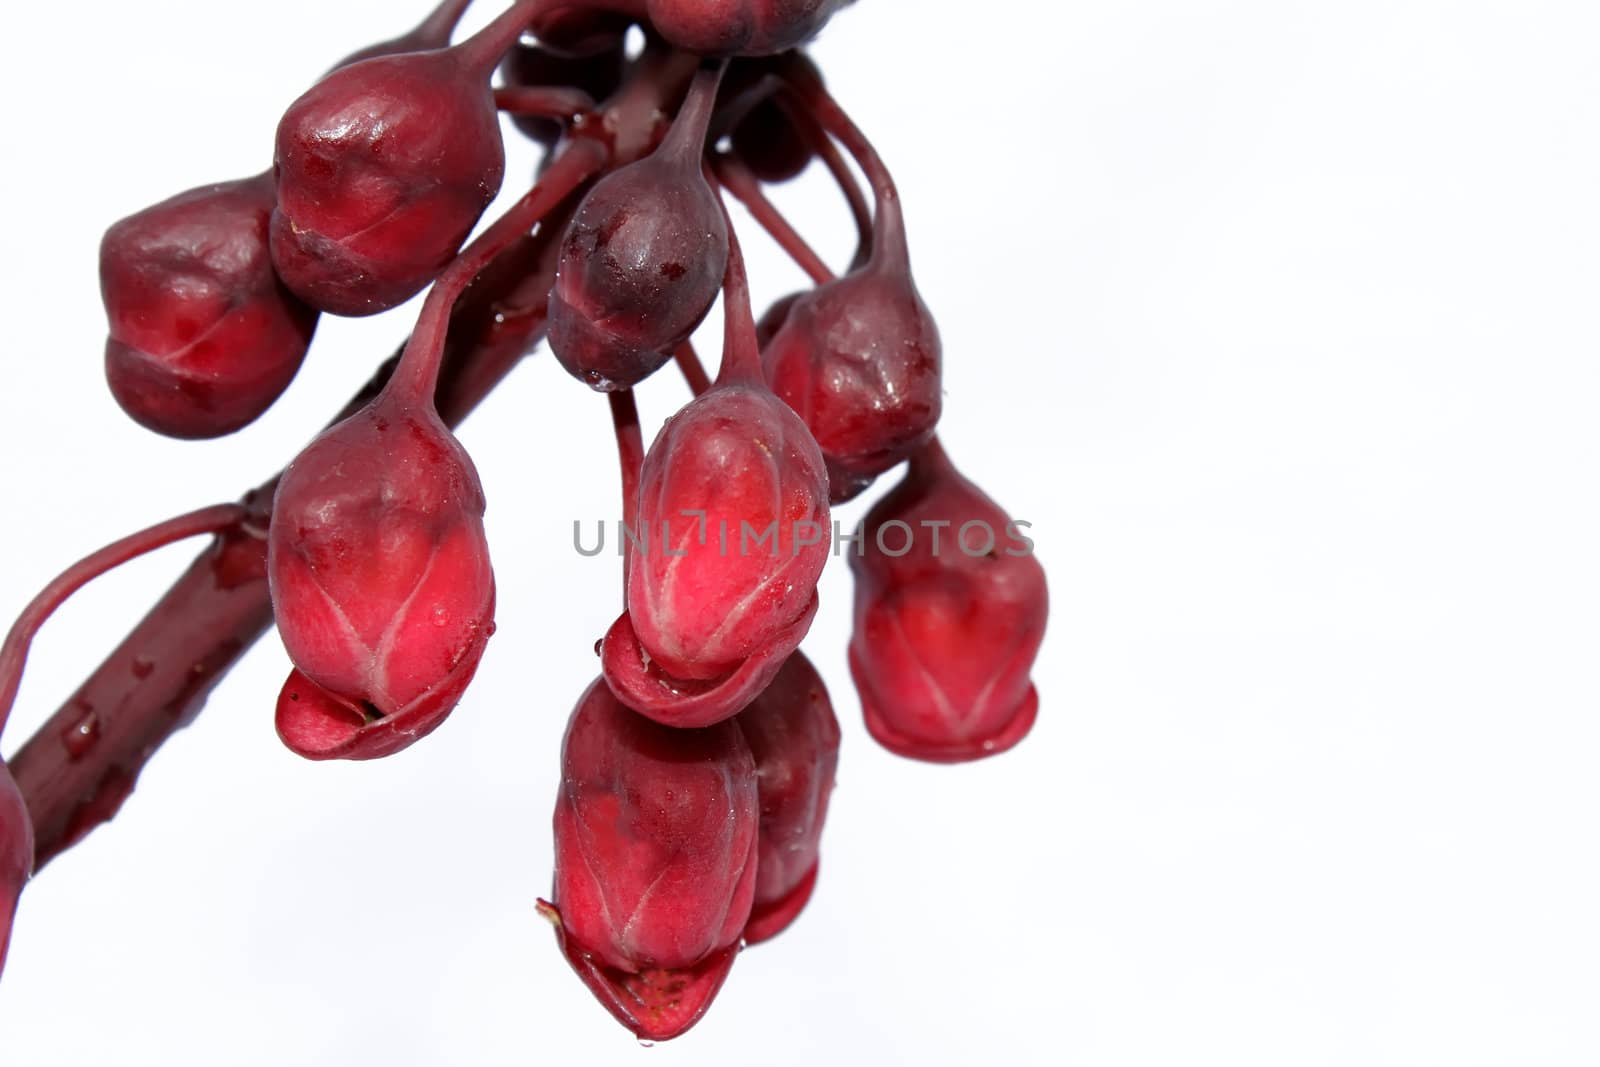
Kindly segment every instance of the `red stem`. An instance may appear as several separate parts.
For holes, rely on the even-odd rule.
[[[763,192],[759,182],[744,164],[732,156],[718,153],[711,162],[717,178],[745,207],[774,240],[811,278],[815,285],[824,285],[834,280],[835,276],[822,259]]]
[[[441,0],[434,10],[410,33],[402,39],[417,46],[416,50],[444,48],[448,46],[453,32],[473,0]]]
[[[817,78],[792,67],[789,81],[798,96],[826,132],[840,141],[857,161],[873,189],[877,207],[873,228],[873,258],[883,263],[903,268],[910,262],[899,195],[891,174],[870,141],[837,103]]]
[[[638,504],[638,492],[644,449],[638,411],[634,394],[630,388],[607,393],[616,438],[620,468],[623,506],[622,520],[631,526],[635,521]],[[630,553],[623,553],[623,584],[625,609],[628,588]]]
[[[857,231],[857,251],[854,266],[862,264],[871,246],[873,233],[872,212],[856,178],[833,141],[813,118],[796,110],[791,113],[811,140],[814,150],[827,168],[846,201]]]
[[[503,57],[520,39],[541,9],[570,2],[568,0],[519,0],[472,36],[455,46],[462,62],[473,74],[488,79]]]
[[[712,64],[704,64],[697,70],[665,139],[657,151],[664,158],[675,156],[689,163],[697,162],[704,151],[710,122],[716,102],[717,91],[727,64],[725,60]]]
[[[558,9],[564,7],[583,7],[596,11],[610,11],[640,20],[646,19],[645,0],[583,0],[582,4],[569,0],[519,0],[471,37],[457,45],[460,57],[467,67],[487,78],[505,55],[518,41],[543,9]]]
[[[723,289],[725,319],[724,334],[724,352],[717,380],[718,385],[736,384],[764,384],[746,269],[739,240],[726,206],[719,197],[718,201],[723,211],[729,242]]]
[[[436,392],[451,310],[463,291],[497,257],[606,164],[607,151],[597,140],[583,139],[572,143],[555,159],[533,188],[459,253],[431,287],[416,324],[384,393],[404,404],[419,406]]]
[[[225,504],[206,508],[173,518],[123,538],[85,557],[64,571],[50,583],[23,609],[0,648],[0,734],[4,730],[15,700],[31,643],[46,620],[73,594],[90,581],[133,559],[178,541],[202,534],[213,534],[239,526],[250,517],[249,511],[240,504]]]
[[[711,387],[711,380],[690,339],[686,339],[674,349],[674,358],[682,373],[693,395],[698,397]]]
[[[912,455],[908,468],[908,478],[924,485],[930,484],[939,478],[957,473],[953,464],[936,435]]]
[[[454,31],[471,0],[441,0],[440,4],[414,29],[398,37],[369,46],[344,58],[332,69],[336,70],[367,59],[410,52],[439,49],[448,46]]]
[[[553,86],[502,88],[493,91],[497,110],[515,114],[572,121],[576,116],[593,111],[595,102],[589,94],[578,89]]]

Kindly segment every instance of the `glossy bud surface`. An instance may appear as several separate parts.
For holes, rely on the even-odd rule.
[[[156,432],[179,438],[211,438],[235,431],[255,420],[282,394],[302,364],[318,318],[316,312],[294,297],[275,275],[268,248],[268,224],[276,201],[271,178],[264,176],[189,190],[118,222],[107,230],[100,247],[100,282],[109,325],[104,367],[114,398],[133,419]]]
[[[316,308],[346,316],[372,315],[404,302],[431,282],[452,258],[500,187],[505,159],[496,110],[487,77],[472,78],[454,49],[371,58],[334,71],[296,101],[280,120],[276,139],[277,208],[272,219],[271,250],[279,274],[295,293]]]
[[[277,727],[288,746],[309,758],[371,758],[399,750],[436,727],[453,707],[476,668],[492,629],[495,589],[483,527],[484,497],[470,458],[433,412],[387,405],[380,400],[323,433],[289,466],[276,493],[268,546],[268,574],[278,628],[296,670],[278,700]]]
[[[869,730],[886,748],[908,757],[940,762],[969,760],[1000,753],[1020,741],[1035,721],[1038,698],[1029,675],[1047,624],[1048,596],[1043,569],[1004,512],[950,464],[936,441],[916,457],[904,481],[871,510],[864,525],[864,553],[850,557],[856,581],[855,620],[849,659]],[[931,523],[945,523],[936,546]]]
[[[562,782],[554,816],[556,865],[554,891],[561,942],[570,962],[607,1008],[642,1039],[663,1040],[683,1032],[703,1014],[732,964],[750,909],[756,881],[759,813],[755,759],[737,726],[730,722],[699,730],[678,730],[657,725],[624,707],[598,680],[585,692],[568,726],[562,751]]]
[[[748,945],[772,938],[792,923],[811,896],[818,872],[820,841],[838,762],[840,731],[824,682],[805,655],[793,652],[768,688],[735,719],[755,757],[761,813],[756,888],[751,917],[744,934]]]

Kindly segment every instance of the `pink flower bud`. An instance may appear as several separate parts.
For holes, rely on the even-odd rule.
[[[278,699],[277,729],[290,748],[310,758],[373,758],[399,750],[435,728],[454,706],[476,668],[493,626],[494,584],[483,526],[484,498],[472,461],[433,411],[408,408],[379,400],[320,435],[290,466],[277,490],[268,541],[268,575],[278,627],[296,670]]]
[[[756,880],[759,814],[756,764],[739,728],[732,722],[694,731],[663,727],[628,710],[597,680],[582,696],[569,724],[563,744],[561,788],[554,815],[556,865],[553,908],[562,949],[578,974],[616,1018],[641,1038],[661,1041],[681,1034],[701,1017],[730,969],[750,912]]]
[[[104,366],[116,402],[135,420],[154,431],[178,438],[209,438],[237,431],[263,413],[283,392],[303,362],[318,316],[289,292],[275,274],[268,251],[268,222],[276,202],[271,177],[265,176],[192,189],[123,219],[107,230],[100,247],[100,280],[109,326]]]
[[[647,551],[630,543],[629,615],[640,644],[665,670],[680,678],[701,681],[725,675],[768,646],[807,611],[828,556],[831,530],[826,473],[815,442],[797,416],[760,385],[719,384],[668,421],[646,456],[640,482],[638,528],[653,539]]]
[[[850,558],[856,579],[855,624],[849,658],[869,730],[881,744],[900,755],[937,762],[970,760],[999,753],[1022,740],[1036,717],[1037,695],[1029,676],[1045,630],[1048,606],[1045,574],[1019,531],[995,503],[955,470],[935,440],[915,458],[905,480],[871,510],[863,527],[864,552]]]
[[[3,971],[18,898],[33,869],[35,851],[31,819],[19,790],[4,761],[0,759],[0,971]]]
[[[735,719],[755,757],[760,807],[757,877],[751,917],[744,932],[747,945],[776,936],[791,923],[809,900],[817,877],[820,839],[834,782],[841,735],[825,685],[808,659],[798,651],[791,655],[768,688]]]

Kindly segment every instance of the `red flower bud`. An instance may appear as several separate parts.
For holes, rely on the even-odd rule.
[[[866,265],[799,297],[788,308],[773,307],[767,317],[781,323],[763,347],[763,367],[773,390],[802,416],[827,460],[833,503],[851,500],[878,476],[912,454],[932,437],[942,412],[942,348],[937,328],[913,281],[898,197],[883,194]]]
[[[504,163],[503,144],[487,71],[478,72],[476,54],[461,51],[469,42],[455,48],[370,58],[332,72],[290,106],[278,125],[276,144],[278,206],[272,217],[271,252],[279,273],[293,291],[313,306],[339,315],[369,315],[396,306],[420,291],[448,264],[500,187]]]
[[[290,466],[277,489],[268,540],[268,575],[278,627],[296,669],[279,698],[276,727],[289,747],[308,758],[372,758],[400,750],[435,728],[452,709],[475,670],[493,628],[494,584],[482,521],[485,504],[478,477],[469,457],[433,411],[386,403],[382,398],[320,435]]]
[[[777,935],[791,923],[809,900],[817,878],[819,846],[838,760],[840,732],[825,685],[808,659],[798,651],[791,655],[768,688],[735,719],[755,757],[760,807],[757,878],[751,916],[745,930],[745,944],[754,944]]]
[[[669,420],[647,454],[641,475],[638,528],[655,539],[647,551],[630,543],[629,615],[642,646],[671,673],[683,679],[711,679],[725,674],[765,647],[807,609],[828,556],[831,531],[826,474],[816,444],[800,420],[764,387],[741,384],[718,384]]]
[[[31,819],[19,790],[4,761],[0,759],[0,972],[3,972],[15,911],[19,896],[33,869],[35,851]]]
[[[818,32],[833,14],[850,0],[648,0],[647,8],[651,23],[674,46],[708,56],[744,55],[751,56],[768,55],[794,48]]]
[[[834,503],[848,500],[930,438],[942,411],[941,346],[935,323],[906,273],[868,266],[801,297],[789,310],[783,325],[764,349],[764,364],[774,391],[802,415],[827,460]]]
[[[701,1017],[731,967],[751,906],[757,872],[758,796],[755,761],[738,727],[732,721],[696,731],[665,728],[631,712],[597,680],[582,696],[567,729],[562,753],[562,784],[554,815],[556,865],[553,909],[562,949],[578,974],[616,1018],[642,1039],[663,1040],[679,1035]]]
[[[850,557],[856,579],[855,624],[849,658],[870,733],[882,744],[900,755],[937,762],[954,762],[998,754],[1020,741],[1036,718],[1037,694],[1029,677],[1046,625],[1048,601],[1044,571],[1003,511],[952,466],[935,439],[915,458],[905,480],[871,510],[863,527],[863,554]],[[937,549],[932,528],[924,523],[940,523]]]
[[[209,438],[237,431],[263,413],[283,392],[303,362],[317,319],[316,312],[296,299],[275,275],[268,250],[268,222],[276,202],[272,180],[265,176],[189,190],[120,221],[107,230],[100,247],[100,279],[110,332],[105,355],[106,375],[115,399],[132,418],[154,431],[178,438]]]

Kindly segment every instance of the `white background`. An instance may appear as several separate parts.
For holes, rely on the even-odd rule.
[[[1042,715],[1023,747],[987,764],[941,769],[891,758],[867,739],[844,665],[851,588],[843,565],[831,568],[808,649],[831,683],[846,742],[817,896],[795,929],[742,958],[708,1019],[679,1042],[641,1052],[569,972],[531,904],[548,886],[558,738],[619,599],[616,561],[573,556],[570,520],[615,515],[615,474],[604,404],[536,355],[463,430],[484,478],[501,595],[500,628],[465,704],[425,745],[377,765],[309,765],[283,750],[270,725],[286,662],[276,637],[265,640],[149,768],[120,818],[44,871],[25,896],[0,997],[0,1059],[9,1064],[726,1064],[905,1063],[1573,1065],[1600,1063],[1600,869],[1597,865],[1600,395],[1600,18],[1587,2],[1085,0],[1063,4],[864,1],[836,19],[815,54],[902,181],[919,280],[947,344],[947,442],[958,463],[1037,533],[1055,608],[1038,670]],[[182,2],[25,4],[7,13],[3,280],[7,387],[0,391],[0,481],[6,502],[0,614],[12,615],[48,574],[110,537],[249,487],[291,455],[404,334],[415,307],[372,321],[324,323],[307,368],[277,409],[236,438],[202,445],[162,441],[121,418],[103,386],[95,246],[109,222],[188,186],[250,174],[268,164],[276,114],[330,62],[414,22],[426,0],[277,0],[269,6]],[[129,568],[84,594],[46,631],[4,750],[14,751],[190,556],[188,545]],[[836,263],[851,243],[841,206],[815,175],[780,198]],[[800,275],[747,229],[761,299],[792,289]],[[647,419],[660,419],[687,396],[668,370],[642,394]],[[515,148],[506,190],[515,195],[533,156]]]

